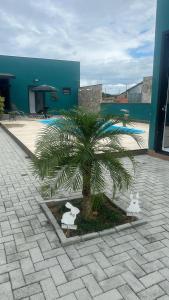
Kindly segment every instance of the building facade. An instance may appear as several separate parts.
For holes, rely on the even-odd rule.
[[[102,84],[96,84],[98,85],[93,85],[81,87],[79,89],[79,106],[81,106],[87,108],[89,111],[98,112],[100,111],[100,104],[102,101]]]
[[[80,85],[80,62],[48,59],[7,56],[0,55],[0,96],[5,97],[5,110],[8,111],[17,109],[26,113],[39,113],[45,109],[52,110],[68,109],[78,105],[78,89]]]
[[[142,82],[140,82],[137,84],[128,89],[124,92],[119,95],[118,97],[119,103],[147,103],[151,103],[151,99],[152,83],[152,76],[146,76],[148,77],[144,77]],[[123,101],[124,98],[124,102]]]
[[[169,155],[169,14],[168,16],[169,8],[169,0],[157,0],[157,5],[156,28],[155,44],[154,63],[153,73],[152,94],[152,109],[150,127],[149,148],[154,151],[164,153]]]

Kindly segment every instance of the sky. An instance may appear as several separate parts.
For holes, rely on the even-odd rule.
[[[81,86],[93,84],[102,83],[104,92],[115,94],[124,91],[128,87],[132,86],[142,80],[143,76],[148,76],[152,75],[156,7],[156,0],[48,0],[7,0],[1,1],[0,12],[0,54],[22,56],[48,58],[67,60],[76,60],[81,62]]]

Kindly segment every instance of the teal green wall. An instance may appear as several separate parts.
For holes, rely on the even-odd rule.
[[[151,117],[151,104],[142,103],[128,103],[124,104],[114,103],[105,103],[101,104],[101,110],[103,113],[108,114],[120,115],[123,113],[119,111],[122,109],[128,109],[130,112],[130,118],[136,121],[144,121],[149,122]]]
[[[155,140],[156,132],[157,120],[158,100],[159,83],[160,75],[160,67],[162,43],[162,33],[166,31],[169,31],[169,0],[157,0],[157,6],[156,27],[155,47],[154,60],[153,74],[152,93],[152,111],[150,127],[149,148],[151,149],[155,149]]]
[[[60,109],[67,109],[78,104],[78,90],[80,83],[80,63],[73,61],[67,61],[48,59],[31,58],[8,56],[4,56],[0,55],[0,73],[11,73],[15,75],[16,79],[10,79],[11,89],[11,102],[15,104],[19,110],[29,113],[29,105],[28,90],[28,86],[33,85],[41,85],[45,84],[53,86],[59,89],[58,95],[59,97],[58,101],[53,101],[49,95],[47,97],[46,105],[53,109],[59,110]],[[62,91],[63,87],[70,87],[72,91],[71,95],[64,95]],[[34,84],[33,80],[37,77],[39,79],[39,83]]]

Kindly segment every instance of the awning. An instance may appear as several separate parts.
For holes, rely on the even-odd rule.
[[[8,73],[0,73],[0,79],[6,79],[15,78],[15,75]]]
[[[52,92],[56,92],[57,90],[55,87],[47,85],[42,85],[38,86],[34,87],[33,86],[32,91],[39,91]]]

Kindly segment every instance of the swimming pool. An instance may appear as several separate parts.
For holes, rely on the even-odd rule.
[[[118,130],[125,134],[125,133],[130,134],[142,134],[146,131],[137,128],[131,127],[127,127],[116,125],[110,125],[105,131],[105,132],[109,132],[118,131]],[[38,120],[38,122],[39,122],[46,125],[53,125],[56,121],[60,119],[61,118],[54,118],[50,119],[46,119]]]

